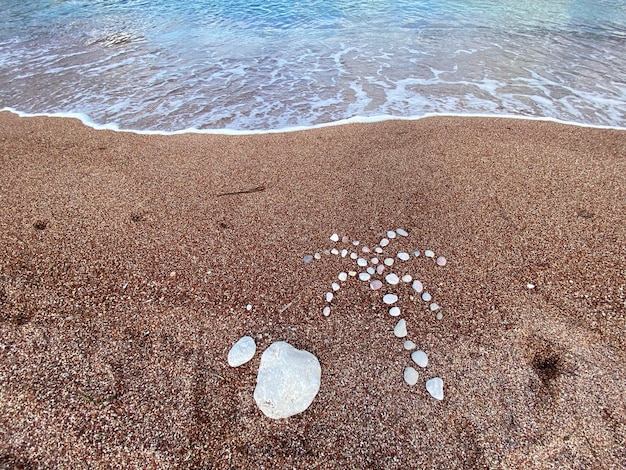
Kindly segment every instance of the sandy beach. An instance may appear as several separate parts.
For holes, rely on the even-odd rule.
[[[23,118],[0,112],[0,468],[139,468],[282,469],[535,468],[626,469],[626,132],[516,119],[442,118],[347,125],[291,133],[238,136],[188,134],[163,136],[92,130],[73,118]],[[412,361],[393,331],[396,321],[381,304],[382,293],[351,277],[334,296],[331,316],[323,317],[324,296],[340,271],[347,271],[355,263],[325,251],[342,245],[328,239],[333,232],[374,248],[389,229],[405,228],[410,236],[393,240],[395,250],[431,249],[449,260],[443,268],[420,256],[410,264],[441,308],[441,321],[418,298],[402,304],[410,339],[429,354],[429,364],[412,388],[403,381],[402,372]],[[279,340],[316,354],[322,366],[321,390],[308,410],[284,421],[263,416],[252,397],[262,351]],[[232,369],[225,360],[230,347],[244,334],[256,338],[258,352],[248,364]],[[435,400],[425,391],[424,382],[435,375],[445,381],[445,400]],[[322,258],[306,264],[302,256],[316,253]]]

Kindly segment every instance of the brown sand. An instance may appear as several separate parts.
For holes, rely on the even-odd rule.
[[[293,133],[252,136],[146,136],[89,129],[76,120],[19,117],[0,112],[0,468],[623,468],[626,464],[626,132],[508,119],[442,118],[337,127]],[[445,313],[440,322],[419,303],[403,298],[410,338],[431,356],[415,388],[403,383],[402,370],[411,360],[391,331],[396,321],[381,307],[381,295],[353,278],[336,296],[330,318],[320,315],[331,280],[351,264],[333,255],[304,265],[302,255],[331,248],[330,233],[347,234],[372,246],[390,228],[407,228],[411,237],[395,241],[394,249],[430,248],[450,261],[444,269],[422,260],[411,261]],[[280,339],[318,355],[322,366],[322,388],[310,408],[300,415],[279,422],[264,417],[252,398],[261,351]],[[257,338],[258,352],[251,362],[234,370],[227,365],[226,355],[233,342],[246,333]],[[431,398],[423,388],[426,378],[443,377],[446,395],[442,403]],[[265,190],[219,197],[220,193],[261,187]]]

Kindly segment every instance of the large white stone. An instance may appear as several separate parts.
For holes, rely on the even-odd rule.
[[[414,352],[413,352],[411,356],[412,360],[419,366],[423,368],[427,367],[428,363],[428,358],[427,354],[423,351],[422,350],[418,350]]]
[[[407,336],[407,329],[406,322],[404,319],[400,319],[394,328],[394,335],[399,338],[403,338]]]
[[[249,336],[244,336],[233,345],[228,354],[228,362],[231,367],[237,367],[246,363],[252,359],[256,351],[256,345],[254,339]]]
[[[409,385],[414,385],[417,383],[419,375],[417,371],[417,370],[412,367],[406,367],[403,374],[405,382]]]
[[[321,367],[317,358],[308,351],[297,349],[285,342],[276,342],[266,349],[261,358],[254,395],[255,401],[263,413],[270,418],[275,419],[286,418],[305,411],[313,401],[320,388],[321,378]]]

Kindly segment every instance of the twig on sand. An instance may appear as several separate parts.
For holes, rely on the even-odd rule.
[[[267,189],[265,185],[261,185],[256,187],[249,189],[242,190],[230,192],[226,192],[217,194],[217,197],[235,195],[242,194],[246,194],[264,191]]]

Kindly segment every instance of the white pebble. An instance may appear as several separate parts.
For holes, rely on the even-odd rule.
[[[334,291],[338,291],[340,289],[340,285],[338,283],[334,282],[331,285],[331,286],[333,290]]]
[[[253,307],[251,304],[249,304],[246,306],[246,310],[248,311],[251,311]]]
[[[396,238],[396,232],[391,230],[389,231],[387,231],[387,236],[389,239],[393,239]]]
[[[374,290],[379,290],[381,287],[382,289],[383,284],[380,280],[373,280],[370,284],[371,289]]]
[[[419,257],[420,256],[420,252],[419,250],[415,250],[413,253],[415,257]]]
[[[377,266],[376,269],[377,274],[381,275],[384,271],[385,270],[385,266],[382,264],[381,264]]]
[[[400,260],[405,261],[409,260],[410,259],[410,255],[408,253],[404,252],[401,252],[397,254],[397,256]]]
[[[435,254],[432,250],[425,250],[424,253],[425,256],[430,258],[434,258]]]
[[[321,254],[318,252],[317,252],[314,254],[314,258],[317,260],[321,259]],[[336,252],[335,254],[337,254]]]
[[[346,244],[349,243],[350,240],[348,236],[346,235],[342,237],[342,242]]]
[[[438,257],[436,261],[437,265],[441,266],[445,266],[447,264],[447,260],[445,257],[441,256],[439,257]]]
[[[379,254],[383,253],[383,249],[380,247],[376,247],[374,251]]]
[[[392,258],[387,258],[384,260],[384,264],[387,266],[392,266],[394,263],[394,259]]]
[[[358,258],[357,262],[358,266],[364,267],[367,266],[368,262],[363,258]]]
[[[330,240],[334,242],[335,242],[339,241],[339,235],[337,233],[333,233],[330,237]]]
[[[419,375],[417,370],[412,367],[406,367],[404,370],[403,376],[406,383],[411,386],[415,385],[417,383]]]
[[[528,283],[526,287],[528,288],[526,289],[534,289],[535,287],[535,285],[531,283]]]
[[[423,290],[423,286],[422,282],[418,280],[414,280],[412,284],[412,287],[416,292],[421,293]]]
[[[338,278],[341,282],[345,282],[347,280],[347,276],[348,276],[346,272],[340,272],[338,276]]]
[[[311,255],[305,255],[303,258],[304,263],[308,263],[312,262],[313,258],[313,256]]]
[[[412,341],[408,340],[406,340],[403,345],[404,349],[407,350],[412,350],[416,348],[416,344]]]
[[[436,311],[441,308],[440,307],[437,303],[431,303],[430,306],[430,310],[434,312],[435,311]]]
[[[398,284],[400,280],[396,274],[392,273],[389,273],[385,278],[386,281],[391,285],[396,285]]]
[[[323,313],[324,316],[328,317],[330,315],[331,309],[329,306],[325,306],[322,313]]]
[[[423,368],[427,367],[428,363],[428,357],[427,355],[424,351],[420,350],[416,350],[418,351],[414,351],[411,355],[411,359],[419,366]]]
[[[256,345],[253,338],[249,336],[244,336],[235,343],[230,350],[227,357],[228,363],[231,367],[238,367],[248,362],[254,355],[256,351]]]
[[[332,292],[327,292],[325,296],[326,300],[326,302],[330,303],[333,299],[334,296]]]
[[[406,283],[410,283],[412,280],[413,279],[411,275],[407,274],[403,276],[402,277],[402,281]]]
[[[336,248],[332,248],[334,249],[331,249],[331,253],[334,255],[338,255],[339,253],[339,252]]]
[[[399,307],[395,306],[390,308],[389,313],[391,316],[395,317],[399,316],[401,312]]]
[[[362,252],[366,254],[371,252],[371,251],[368,246],[363,246],[361,250]]]
[[[443,317],[443,315],[441,311],[439,311],[438,313],[437,311],[436,318],[437,320],[441,320]]]
[[[440,377],[436,377],[431,379],[426,382],[426,388],[430,395],[434,398],[438,400],[443,400],[444,396],[443,387],[443,381]]]
[[[376,271],[373,267],[369,266],[371,267],[367,267],[366,271],[371,275],[374,275]]]
[[[397,228],[399,229],[396,229],[396,233],[401,236],[406,237],[408,236],[408,232],[401,228]]]
[[[397,302],[398,300],[398,296],[394,294],[385,294],[383,297],[383,302],[388,305],[391,305]]]
[[[376,265],[379,263],[379,259],[376,257],[375,257],[370,260],[371,264]]]
[[[359,279],[363,281],[368,281],[371,279],[371,275],[369,273],[365,272],[361,272],[360,274],[359,272]]]
[[[357,253],[352,252],[351,254],[350,252],[350,258],[354,260],[356,260],[358,257]]]
[[[360,243],[360,241],[356,240],[352,242],[354,246],[358,246]]]
[[[399,338],[403,338],[407,336],[407,331],[406,322],[404,319],[400,319],[394,328],[394,335]]]
[[[389,244],[389,240],[387,238],[383,238],[382,240],[381,238],[380,244],[379,242],[380,247],[384,247],[388,245]]]
[[[348,274],[349,276],[354,277],[358,274],[357,273],[356,271],[349,271]]]
[[[421,297],[423,301],[428,302],[432,299],[432,297],[428,292],[424,292]]]

